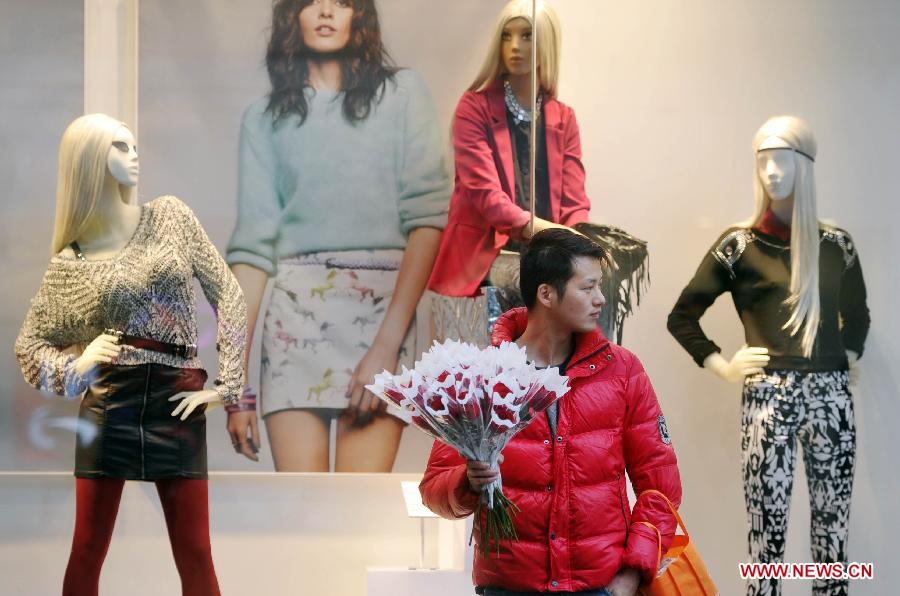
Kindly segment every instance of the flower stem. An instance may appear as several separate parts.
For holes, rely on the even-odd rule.
[[[484,498],[475,510],[475,517],[479,532],[479,547],[482,554],[488,557],[491,550],[495,550],[499,556],[501,541],[507,540],[510,544],[514,541],[518,542],[518,537],[512,517],[521,511],[512,501],[505,496],[500,488],[494,488],[492,493],[493,501],[493,506],[487,505]],[[475,530],[475,523],[470,537],[470,545],[474,536]]]

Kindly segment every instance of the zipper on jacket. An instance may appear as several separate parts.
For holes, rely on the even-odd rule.
[[[626,531],[626,545],[627,543],[627,537],[629,529],[628,519],[625,506],[625,501],[622,495],[621,486],[620,484],[621,480],[621,474],[617,473],[617,490],[619,494],[621,508]]]
[[[142,479],[146,477],[145,468],[145,440],[143,423],[145,411],[147,403],[147,396],[149,388],[150,375],[152,364],[148,363],[145,381],[145,387],[142,400],[142,405],[139,422],[140,449],[141,465],[141,477]]]

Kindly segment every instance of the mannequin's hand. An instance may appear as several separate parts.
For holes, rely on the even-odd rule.
[[[634,596],[640,584],[640,574],[637,570],[629,568],[619,569],[618,572],[606,587],[607,591],[614,596]]]
[[[848,358],[849,366],[848,374],[849,376],[849,385],[855,389],[858,387],[860,376],[859,364],[858,363],[859,357],[857,353],[848,349],[846,352]]]
[[[544,230],[551,229],[564,229],[576,234],[584,236],[583,234],[577,230],[568,226],[540,218],[534,217],[534,235]],[[518,235],[525,240],[530,240],[532,236],[529,232],[531,224],[527,223],[519,230]]]
[[[231,439],[231,441],[236,453],[241,454],[253,461],[259,461],[257,454],[259,450],[260,443],[258,425],[258,418],[255,411],[239,411],[228,414],[226,427]]]
[[[103,363],[111,363],[118,355],[121,350],[121,346],[117,342],[117,337],[109,334],[100,334],[89,344],[78,358],[74,362],[74,366],[76,374],[81,377],[87,376],[94,371],[98,364]]]
[[[361,427],[367,425],[377,413],[385,411],[387,404],[369,391],[365,389],[365,385],[373,382],[375,376],[385,370],[395,372],[398,359],[398,349],[380,346],[376,342],[367,352],[356,367],[351,378],[346,394],[350,398],[350,402],[343,415],[355,426]]]
[[[584,234],[572,227],[561,224],[552,223],[543,228],[544,229],[555,228],[559,229],[563,229],[578,235],[584,236]]]
[[[180,418],[182,421],[187,419],[190,414],[199,406],[206,404],[212,404],[206,407],[213,407],[222,403],[218,394],[214,389],[207,390],[184,392],[179,393],[169,398],[169,402],[181,400],[171,414],[173,417],[181,414]]]
[[[727,361],[718,353],[710,354],[704,361],[704,367],[712,371],[726,381],[734,383],[742,382],[746,376],[761,373],[770,360],[767,348],[744,346],[736,352],[731,361]]]

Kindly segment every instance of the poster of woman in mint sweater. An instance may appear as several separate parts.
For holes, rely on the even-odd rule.
[[[405,422],[400,411],[385,410],[383,403],[364,389],[376,373],[415,361],[415,310],[431,271],[446,220],[451,185],[433,102],[421,77],[412,70],[393,66],[382,41],[374,0],[276,0],[265,61],[272,89],[245,110],[241,124],[239,156],[238,218],[227,249],[227,260],[247,297],[250,338],[262,312],[259,400],[249,386],[240,404],[229,409],[228,429],[235,451],[255,460],[259,447],[256,405],[266,426],[276,471],[391,472]],[[332,420],[337,420],[333,463],[328,455]],[[262,301],[269,278],[274,278],[268,301]]]

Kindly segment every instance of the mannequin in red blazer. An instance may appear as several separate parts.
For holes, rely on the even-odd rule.
[[[500,250],[509,243],[527,241],[529,219],[526,175],[522,194],[521,174],[524,168],[516,150],[516,130],[510,128],[510,123],[530,123],[530,94],[532,29],[530,0],[511,0],[501,12],[495,36],[481,73],[459,102],[455,115],[452,132],[455,155],[455,184],[447,223],[428,289],[443,296],[474,297]],[[537,208],[534,232],[553,227],[567,227],[587,220],[591,204],[584,190],[585,174],[581,159],[580,137],[574,111],[556,99],[559,64],[560,32],[558,19],[550,7],[543,4],[538,7],[538,37],[539,123],[537,167],[544,170],[542,190],[540,170],[537,196],[544,209]]]

